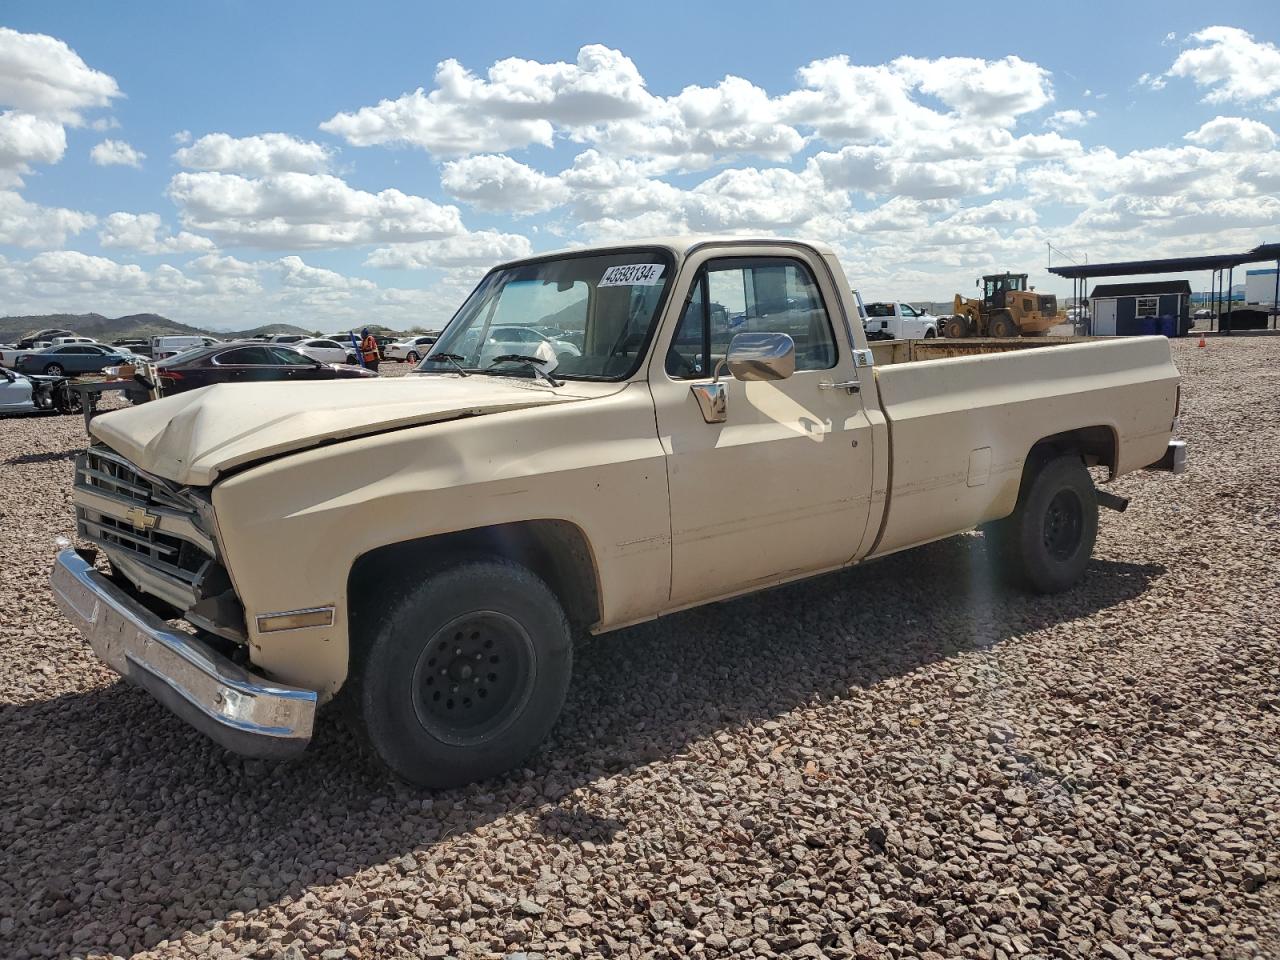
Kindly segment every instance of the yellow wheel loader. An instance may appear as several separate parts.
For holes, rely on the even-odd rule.
[[[1066,321],[1066,316],[1058,311],[1056,295],[1037,293],[1027,286],[1028,274],[985,275],[978,284],[984,291],[982,299],[966,298],[959,294],[954,296],[953,315],[944,325],[943,332],[947,338],[1044,336],[1051,327]]]

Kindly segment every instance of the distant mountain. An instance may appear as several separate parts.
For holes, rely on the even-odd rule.
[[[266,334],[296,334],[307,335],[315,332],[290,324],[269,324],[242,331],[210,331],[178,322],[159,315],[147,313],[111,318],[94,313],[77,315],[63,314],[0,317],[0,342],[12,343],[38,330],[53,328],[64,329],[105,342],[129,338],[144,338],[163,335],[194,335],[209,336],[224,340]]]

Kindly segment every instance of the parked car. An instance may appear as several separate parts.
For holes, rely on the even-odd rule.
[[[48,349],[52,345],[47,342],[40,342],[24,347],[20,344],[11,347],[7,346],[0,349],[0,366],[16,369],[17,362],[20,358],[28,354],[38,353]]]
[[[353,364],[357,362],[356,353],[352,347],[331,339],[321,338],[300,341],[289,345],[301,353],[323,363],[344,364]]]
[[[122,348],[136,355],[150,357],[151,355],[151,343],[149,339],[135,338],[133,339],[119,339],[112,341],[111,345],[117,348]]]
[[[938,337],[940,328],[938,318],[927,313],[918,311],[908,304],[896,302],[872,302],[865,304],[866,316],[863,322],[864,330],[869,340],[928,339]]]
[[[15,369],[26,374],[41,374],[52,376],[72,375],[102,371],[106,367],[135,360],[135,355],[124,350],[91,343],[81,343],[58,346],[53,346],[41,351],[22,354],[18,357]]]
[[[31,376],[0,368],[0,415],[58,412],[69,413],[79,409],[74,397],[65,387],[67,379],[62,377]]]
[[[16,345],[20,349],[29,349],[38,348],[42,345],[50,345],[55,337],[68,336],[75,336],[74,331],[57,328],[47,328],[33,333],[20,339]]]
[[[359,366],[325,363],[307,356],[287,345],[245,341],[234,343],[223,343],[191,350],[156,365],[163,395],[169,395],[221,383],[247,383],[263,381],[306,381],[343,379],[377,376],[374,372]]]
[[[390,343],[382,351],[384,359],[389,360],[405,361],[416,364],[429,350],[430,346],[434,344],[438,338],[437,334],[410,337]]]
[[[50,341],[50,345],[62,345],[80,343],[98,343],[94,338],[74,335],[64,336],[53,337]]]
[[[581,356],[581,350],[571,342],[546,336],[531,327],[511,325],[490,327],[482,349],[478,350],[477,362],[483,367],[492,362],[494,358],[506,355],[521,355],[539,358],[539,368],[549,373],[563,359]],[[474,346],[481,330],[477,327],[463,333],[456,344],[450,346],[450,352],[460,352],[469,355],[476,352]]]
[[[265,338],[267,342],[291,345],[309,339],[305,335],[283,334],[275,334]]]
[[[211,338],[195,335],[166,335],[153,337],[149,340],[151,347],[150,355],[153,359],[158,360],[173,356],[184,351],[213,342]]]

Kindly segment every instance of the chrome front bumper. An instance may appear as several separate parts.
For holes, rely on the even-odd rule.
[[[51,578],[54,595],[62,611],[86,638],[96,654],[119,674],[144,689],[179,716],[222,746],[247,757],[277,758],[301,753],[310,741],[317,704],[316,691],[272,683],[245,670],[195,637],[171,628],[101,574],[74,549],[64,549],[56,558]]]

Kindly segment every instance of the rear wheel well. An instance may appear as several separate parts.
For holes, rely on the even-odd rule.
[[[598,583],[593,556],[585,534],[574,524],[561,520],[534,520],[495,525],[390,544],[359,556],[348,575],[349,623],[353,647],[361,636],[368,636],[396,601],[437,569],[463,561],[499,557],[521,564],[543,580],[558,598],[573,629],[582,630],[597,622],[601,615]]]
[[[1115,431],[1111,426],[1096,425],[1063,432],[1037,441],[1029,452],[1024,464],[1023,478],[1024,482],[1034,474],[1036,468],[1048,460],[1063,454],[1074,453],[1079,454],[1087,466],[1105,466],[1108,470],[1108,479],[1115,478],[1118,461],[1118,443]]]

